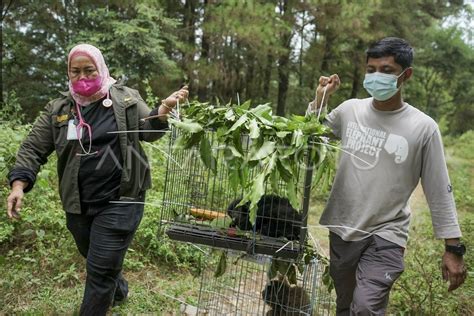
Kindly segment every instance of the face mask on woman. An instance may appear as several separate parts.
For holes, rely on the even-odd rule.
[[[76,81],[72,83],[72,88],[74,92],[83,96],[88,97],[92,96],[95,93],[101,89],[102,85],[102,78],[99,76],[95,77],[97,78],[92,79],[88,79],[84,78]]]
[[[378,72],[370,73],[366,73],[363,85],[369,94],[376,100],[381,101],[385,101],[389,99],[396,94],[399,88],[397,86],[398,79],[405,71],[405,70],[399,75],[387,74]]]

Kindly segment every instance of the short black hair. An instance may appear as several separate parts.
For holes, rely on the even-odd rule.
[[[371,45],[366,52],[366,63],[369,58],[379,58],[389,56],[393,56],[396,63],[402,66],[403,69],[410,67],[413,61],[414,50],[406,40],[400,38],[394,37],[386,37],[376,42]]]

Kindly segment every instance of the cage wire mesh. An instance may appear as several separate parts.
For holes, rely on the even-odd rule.
[[[270,316],[285,315],[332,315],[333,305],[332,297],[322,282],[322,277],[325,266],[316,259],[296,270],[296,280],[290,283],[288,276],[280,274],[276,277],[270,278],[270,271],[275,260],[286,263],[290,265],[294,263],[293,259],[287,259],[277,258],[265,255],[246,255],[242,257],[235,253],[230,252],[226,272],[218,278],[213,276],[215,266],[208,267],[202,275],[197,311],[197,315],[266,315]]]
[[[198,146],[176,150],[180,132],[172,128],[170,138],[162,206],[161,221],[170,239],[224,249],[227,255],[225,272],[216,277],[216,271],[221,260],[215,263],[211,255],[203,268],[196,315],[331,315],[331,297],[322,281],[322,275],[326,266],[315,258],[305,265],[301,261],[307,234],[307,222],[312,174],[311,165],[308,161],[309,153],[303,153],[303,163],[298,164],[296,177],[298,190],[301,194],[300,208],[296,211],[285,197],[276,195],[270,184],[264,183],[265,193],[257,205],[257,216],[254,226],[250,223],[248,205],[238,206],[243,192],[235,192],[229,180],[229,170],[225,157],[224,148],[220,148],[215,140],[216,134],[211,131],[205,132],[216,159],[216,172],[213,172],[203,164]],[[241,135],[242,150],[248,152],[251,145],[249,136]],[[286,184],[282,179],[278,179],[278,193],[285,195]],[[260,171],[259,167],[250,169],[249,179],[255,177]]]
[[[171,132],[163,198],[162,202],[161,223],[166,225],[166,232],[171,239],[222,248],[238,250],[253,254],[257,253],[289,258],[295,258],[302,252],[307,232],[306,226],[308,213],[312,171],[308,162],[298,164],[297,184],[301,197],[300,210],[295,210],[287,198],[269,193],[264,195],[257,205],[257,217],[254,226],[249,221],[249,204],[238,206],[243,194],[232,190],[228,175],[229,170],[225,159],[224,148],[220,148],[216,142],[215,132],[210,131],[206,132],[216,159],[217,168],[215,173],[208,169],[201,160],[199,148],[195,147],[177,150],[176,146],[180,132],[174,128]],[[251,140],[247,135],[241,136],[243,150],[248,152]],[[278,182],[279,192],[285,192],[286,184],[280,178]],[[271,191],[270,184],[264,184],[266,193]],[[310,155],[303,153],[305,160]],[[256,174],[249,174],[250,179]]]

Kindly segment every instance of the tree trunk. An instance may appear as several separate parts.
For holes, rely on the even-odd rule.
[[[364,43],[360,38],[357,42],[356,47],[354,50],[355,53],[353,58],[354,66],[353,70],[352,87],[350,98],[356,98],[359,92],[362,85],[361,81],[362,77],[364,71],[363,71],[365,63],[365,56],[357,52],[363,52],[365,45]]]
[[[285,110],[286,100],[289,82],[289,55],[290,51],[286,52],[279,59],[278,74],[279,81],[278,88],[278,94],[277,107],[276,114],[280,116],[285,116]]]
[[[197,0],[186,0],[184,6],[183,20],[184,34],[184,40],[187,44],[187,50],[183,53],[182,67],[186,74],[187,78],[189,89],[193,95],[197,91],[194,91],[193,69],[193,65],[195,50],[196,38],[195,34],[196,24],[196,8]]]
[[[285,112],[286,100],[289,83],[289,62],[291,50],[291,45],[292,31],[285,30],[281,37],[281,44],[284,49],[285,47],[285,52],[282,53],[278,59],[278,77],[279,81],[278,90],[278,96],[276,114],[280,116],[284,116]],[[284,0],[280,2],[280,11],[283,16],[283,20],[289,25],[293,25],[292,4],[292,0]]]
[[[255,87],[254,89],[255,75],[255,65],[254,56],[251,54],[247,54],[247,67],[245,83],[245,98],[246,100],[251,99],[253,99],[255,94],[254,95]]]
[[[264,70],[263,94],[263,98],[268,101],[270,85],[272,68],[273,62],[273,57],[269,52],[267,55],[267,63]]]
[[[304,42],[304,31],[306,24],[305,18],[306,14],[305,10],[304,12],[303,10],[302,23],[299,36],[300,36],[300,43],[299,62],[299,86],[302,87],[303,85],[303,60],[304,52],[303,48]]]
[[[204,66],[207,66],[209,62],[209,56],[210,42],[209,37],[205,30],[203,29],[202,39],[201,44],[201,54],[200,58]],[[198,88],[198,99],[201,101],[206,101],[208,93],[207,88],[207,81],[201,77]],[[204,14],[203,25],[207,22],[209,17],[207,12],[208,4],[209,0],[204,0],[203,7],[203,16]]]
[[[330,30],[327,31],[325,35],[325,42],[324,53],[323,58],[321,64],[321,75],[327,76],[329,73],[330,68],[329,65],[331,57],[333,56],[332,49],[333,46],[337,37],[334,33],[333,35]]]
[[[361,85],[360,78],[360,66],[356,63],[354,66],[353,73],[352,88],[350,96],[350,98],[356,98],[358,94],[360,85]]]
[[[234,81],[233,86],[235,90],[232,94],[232,98],[236,97],[236,93],[238,93],[240,100],[244,100],[248,99],[246,95],[247,86],[253,82],[253,67],[254,61],[249,59],[247,63],[242,62],[244,61],[248,54],[243,54],[244,50],[242,45],[238,39],[235,39],[236,43],[234,48],[233,46],[235,56],[234,67],[235,77]],[[240,76],[242,71],[246,76]]]

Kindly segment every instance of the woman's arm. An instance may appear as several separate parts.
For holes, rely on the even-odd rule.
[[[31,190],[35,182],[37,173],[39,172],[41,166],[46,163],[49,156],[54,150],[54,143],[52,127],[52,114],[51,116],[52,103],[49,103],[35,122],[29,134],[21,145],[16,157],[16,161],[8,176],[10,185],[12,185],[15,180],[21,180],[26,181],[30,184],[25,188],[25,192]]]
[[[52,104],[50,102],[46,107],[44,112],[40,115],[34,124],[29,134],[20,146],[15,163],[8,175],[9,182],[12,189],[7,201],[7,213],[10,218],[18,218],[18,213],[20,210],[24,193],[32,189],[36,180],[36,176],[40,169],[41,165],[45,164],[49,155],[54,151],[54,143],[52,130],[51,113]]]
[[[7,199],[7,214],[10,219],[14,218],[18,219],[22,204],[22,200],[24,196],[24,189],[29,185],[28,182],[20,180],[15,180],[12,184],[12,188],[10,193]]]
[[[170,96],[163,100],[160,106],[150,111],[150,110],[146,104],[140,96],[138,92],[136,92],[138,101],[138,113],[140,121],[140,130],[163,130],[168,129],[168,125],[167,121],[169,113],[176,107],[178,101],[182,104],[187,98],[189,93],[187,85],[177,91],[173,92]],[[151,142],[156,140],[163,136],[165,133],[149,132],[142,132],[140,135],[140,140]]]

